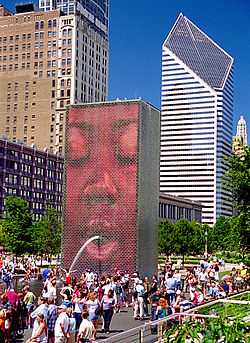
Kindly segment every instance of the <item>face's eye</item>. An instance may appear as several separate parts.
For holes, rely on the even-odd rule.
[[[90,151],[90,133],[87,131],[83,129],[75,127],[71,127],[73,128],[70,128],[68,134],[69,134],[68,147],[67,149],[68,153],[68,157],[69,163],[74,164],[81,164],[81,163],[86,161],[89,157]]]
[[[137,127],[135,123],[132,123],[125,126],[118,131],[117,144],[117,158],[119,163],[122,164],[131,164],[136,162],[137,154]]]

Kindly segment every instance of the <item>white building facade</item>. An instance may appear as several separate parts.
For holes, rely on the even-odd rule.
[[[249,145],[247,143],[247,126],[246,121],[243,116],[240,116],[240,118],[237,125],[237,132],[236,136],[241,137],[242,137],[242,142],[244,146],[245,146]]]
[[[231,153],[231,148],[233,121],[233,94],[232,71],[233,59],[187,18],[181,13],[163,45],[162,56],[161,133],[160,186],[160,191],[197,201],[203,203],[202,222],[213,225],[219,216],[228,216],[232,214],[232,205],[230,193],[224,188],[222,179],[226,169],[225,157]]]

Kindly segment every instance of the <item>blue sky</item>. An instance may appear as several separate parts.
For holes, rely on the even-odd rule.
[[[185,15],[235,59],[234,72],[235,95],[234,118],[235,124],[241,114],[245,116],[250,128],[250,27],[249,23],[250,11],[250,0],[244,0],[117,0],[110,0],[110,58],[109,99],[141,97],[159,107],[160,103],[161,57],[161,46],[164,40],[180,12]],[[16,1],[3,0],[10,9]]]

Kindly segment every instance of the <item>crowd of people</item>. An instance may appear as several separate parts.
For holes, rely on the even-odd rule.
[[[15,263],[9,259],[0,258],[0,269],[2,284],[0,299],[0,343],[16,342],[18,338],[23,336],[25,329],[30,329],[31,335],[27,342],[60,343],[91,342],[96,340],[97,330],[109,334],[113,315],[119,315],[121,308],[132,307],[134,320],[153,321],[163,318],[171,314],[182,312],[201,304],[208,300],[226,296],[249,287],[249,276],[246,268],[243,264],[237,271],[234,267],[230,274],[225,275],[223,279],[219,278],[220,263],[216,261],[200,261],[200,265],[185,269],[180,266],[167,263],[158,274],[151,277],[141,277],[137,271],[131,275],[116,269],[112,275],[98,275],[89,268],[78,278],[76,273],[57,267],[53,269],[45,268],[40,271],[31,260]],[[34,294],[31,285],[31,278],[41,278],[42,290],[40,294]],[[13,275],[18,270],[22,270],[24,274],[23,281],[17,290],[14,286]],[[152,325],[151,334],[157,333],[157,325]]]

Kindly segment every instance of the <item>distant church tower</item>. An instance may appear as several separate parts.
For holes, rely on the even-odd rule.
[[[243,116],[240,116],[240,118],[238,122],[237,128],[237,132],[236,136],[241,137],[242,137],[242,141],[244,146],[248,145],[247,144],[247,127],[246,122]]]

